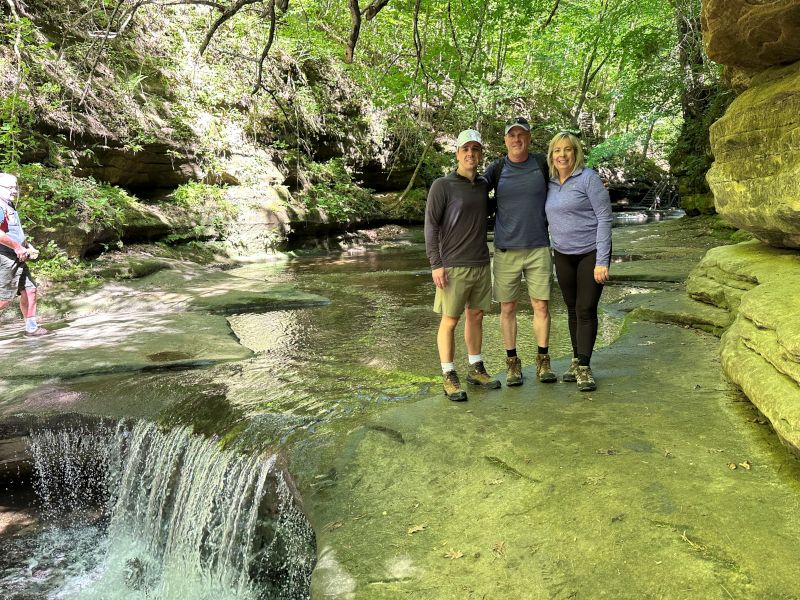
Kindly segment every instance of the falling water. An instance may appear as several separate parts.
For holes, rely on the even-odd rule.
[[[276,456],[245,456],[219,449],[216,443],[182,429],[162,432],[154,424],[140,423],[131,429],[121,424],[114,430],[89,431],[77,429],[31,434],[30,447],[38,478],[37,491],[42,502],[43,514],[62,523],[40,535],[40,551],[46,544],[50,556],[58,546],[60,574],[44,593],[19,598],[204,600],[299,599],[308,597],[309,578],[314,559],[313,534],[280,469],[276,468]],[[82,529],[65,515],[90,514],[99,500],[104,518],[88,519]],[[68,550],[80,537],[91,549],[92,559],[82,552],[79,566]],[[65,545],[52,542],[57,532],[73,540]]]

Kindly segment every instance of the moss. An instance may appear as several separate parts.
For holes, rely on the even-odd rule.
[[[716,210],[714,204],[714,196],[710,193],[698,194],[685,193],[681,195],[681,208],[690,216],[697,216],[703,214],[714,214]]]
[[[710,189],[706,180],[706,174],[714,160],[709,139],[709,129],[712,124],[724,115],[727,108],[734,98],[734,93],[721,85],[716,85],[705,90],[705,96],[701,103],[702,107],[697,108],[693,116],[685,117],[678,140],[669,156],[669,162],[672,175],[676,177],[681,198],[696,203],[697,213],[692,210],[692,214],[703,214],[714,211],[713,201],[710,206],[707,201],[699,204],[701,198],[710,194]]]

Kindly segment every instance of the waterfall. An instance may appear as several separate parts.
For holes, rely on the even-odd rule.
[[[309,579],[314,559],[314,536],[281,470],[276,465],[276,456],[248,456],[220,450],[216,442],[182,429],[163,431],[153,424],[141,422],[131,428],[121,423],[113,430],[89,431],[81,428],[39,432],[30,435],[30,449],[38,479],[36,487],[46,517],[89,511],[99,503],[103,510],[106,535],[97,549],[99,556],[92,568],[68,576],[46,597],[72,599],[252,600],[308,598]]]

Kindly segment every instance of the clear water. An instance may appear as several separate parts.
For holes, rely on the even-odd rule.
[[[331,256],[293,258],[285,263],[247,265],[236,270],[238,275],[292,286],[330,299],[328,306],[229,316],[230,327],[241,342],[256,353],[251,359],[202,369],[90,376],[55,384],[42,397],[70,398],[69,408],[80,412],[133,417],[158,415],[167,432],[142,424],[131,430],[42,434],[31,449],[42,469],[39,488],[44,517],[61,515],[59,524],[16,541],[0,574],[0,598],[27,600],[47,598],[112,599],[116,598],[231,599],[304,597],[312,559],[308,554],[310,529],[291,499],[287,482],[277,476],[269,457],[282,446],[292,458],[291,470],[305,490],[326,484],[318,472],[326,453],[337,452],[336,437],[393,403],[408,402],[439,392],[440,372],[435,340],[438,317],[432,310],[434,290],[418,231],[412,239],[379,248],[357,248]],[[490,371],[499,373],[505,358],[497,310],[485,317],[483,356]],[[565,310],[556,285],[551,300],[552,324],[550,350],[555,357],[571,352]],[[257,509],[267,489],[283,490],[269,499],[272,506],[280,506],[278,554],[273,553]],[[525,298],[520,302],[518,348],[525,364],[531,364],[535,351],[530,306]],[[216,443],[188,431],[211,434],[238,428],[240,443],[254,453],[251,458],[220,452]],[[602,315],[598,345],[608,344],[617,336],[622,322],[617,314]],[[603,293],[604,304],[645,290],[609,285]],[[463,367],[467,363],[461,328],[457,332],[456,361]],[[100,507],[92,518],[66,519],[62,515],[91,515],[90,506]],[[276,555],[291,556],[290,564],[273,564]]]

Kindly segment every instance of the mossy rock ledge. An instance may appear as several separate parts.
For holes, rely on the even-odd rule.
[[[800,197],[797,193],[797,182],[800,175],[800,137],[797,126],[797,115],[800,111],[800,61],[788,66],[770,68],[753,78],[751,87],[734,100],[723,117],[711,126],[710,138],[715,161],[707,175],[707,180],[714,195],[717,212],[736,227],[749,231],[757,238],[773,246],[799,249],[800,245]]]
[[[800,318],[800,252],[774,248],[757,241],[719,247],[710,250],[687,280],[687,290],[692,298],[729,310],[734,321],[721,338],[720,353],[723,371],[767,418],[780,438],[796,455],[800,455]]]

